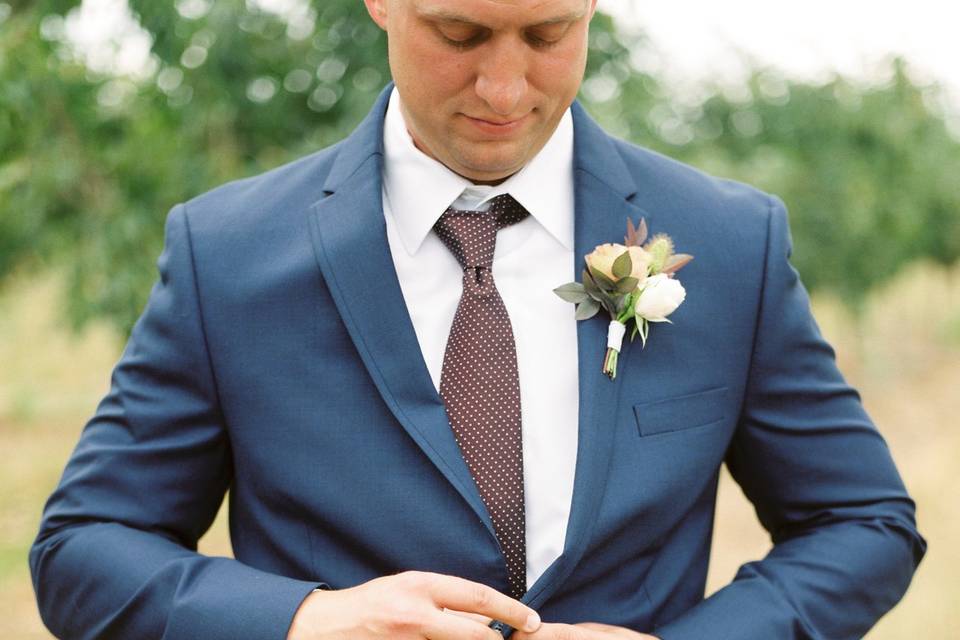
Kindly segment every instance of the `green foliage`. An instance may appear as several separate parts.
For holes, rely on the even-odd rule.
[[[619,33],[602,21],[592,41],[590,65],[581,98],[606,129],[717,175],[738,179],[780,196],[788,206],[794,243],[793,262],[809,288],[830,290],[842,296],[855,311],[870,288],[892,277],[904,264],[926,257],[947,265],[960,258],[960,141],[947,130],[938,86],[920,86],[911,79],[902,58],[889,61],[890,81],[878,86],[859,87],[843,76],[821,85],[792,81],[773,70],[755,69],[741,94],[730,99],[720,87],[708,88],[708,98],[692,104],[669,93],[662,80],[631,70],[631,61],[643,61],[650,47],[643,37]],[[606,78],[616,79],[617,88],[609,93]]]
[[[388,78],[385,39],[365,13],[362,3],[349,0],[317,2],[317,10],[292,23],[236,0],[208,3],[202,15],[181,16],[174,3],[132,2],[131,6],[153,38],[154,71],[147,82],[96,75],[72,59],[59,37],[43,38],[41,33],[57,35],[63,30],[59,12],[70,8],[43,4],[16,6],[0,27],[0,228],[0,280],[18,267],[65,265],[71,271],[66,295],[69,316],[78,327],[94,317],[109,317],[121,331],[127,331],[140,312],[155,275],[155,262],[162,245],[163,220],[170,207],[225,181],[259,172],[340,139],[356,125]]]
[[[171,206],[228,180],[251,175],[319,149],[343,137],[357,124],[389,77],[385,38],[357,0],[315,0],[285,17],[260,10],[255,3],[238,0],[130,1],[134,14],[152,38],[152,63],[145,80],[100,74],[78,62],[63,39],[64,18],[78,2],[48,0],[37,2],[0,2],[0,283],[16,270],[66,267],[68,315],[78,327],[94,317],[106,317],[125,332],[138,316],[154,279],[165,215]],[[855,302],[869,286],[893,273],[905,262],[924,255],[946,263],[960,256],[960,144],[946,133],[943,117],[927,109],[930,90],[916,87],[899,64],[889,85],[861,90],[841,77],[822,87],[789,81],[764,70],[754,73],[746,100],[731,100],[718,92],[701,104],[688,105],[671,96],[660,79],[638,70],[651,50],[643,36],[619,33],[610,17],[598,13],[592,24],[587,74],[581,96],[587,107],[610,131],[725,176],[741,179],[781,195],[791,208],[796,262],[809,286],[838,289]]]
[[[716,94],[707,101],[692,126],[703,133],[673,155],[718,173],[748,182],[781,196],[791,209],[791,227],[795,242],[793,261],[810,288],[828,288],[857,306],[869,288],[889,278],[906,263],[925,256],[946,265],[960,257],[960,144],[949,132],[943,119],[929,109],[937,88],[919,88],[907,74],[904,60],[890,62],[891,80],[883,86],[861,89],[841,77],[819,86],[791,82],[769,71],[754,73],[748,85],[748,98],[736,104]]]

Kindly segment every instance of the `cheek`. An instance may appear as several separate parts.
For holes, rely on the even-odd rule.
[[[449,51],[441,46],[425,43],[426,37],[410,43],[406,50],[406,61],[407,83],[421,98],[425,102],[440,103],[458,94],[470,85],[471,71],[471,56]]]
[[[550,55],[541,56],[535,68],[536,77],[532,80],[543,92],[552,97],[567,99],[568,97],[575,96],[582,80],[586,62],[586,46],[582,40],[577,40],[562,49],[558,49]]]

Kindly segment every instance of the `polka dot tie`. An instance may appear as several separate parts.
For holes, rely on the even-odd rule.
[[[440,390],[456,440],[490,516],[507,565],[509,595],[519,600],[526,591],[525,567],[526,563],[523,470],[520,399],[514,336],[507,311],[493,281],[492,266],[497,230],[526,218],[528,212],[507,193],[493,198],[488,212],[466,211],[448,208],[433,228],[464,269],[463,290],[446,346],[442,368]]]

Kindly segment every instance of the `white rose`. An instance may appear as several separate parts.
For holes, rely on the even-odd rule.
[[[681,283],[665,274],[657,274],[647,279],[642,293],[637,300],[635,306],[635,315],[651,322],[663,322],[685,300],[685,291]]]

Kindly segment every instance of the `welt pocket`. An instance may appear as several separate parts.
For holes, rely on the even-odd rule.
[[[684,430],[717,422],[726,417],[726,408],[728,391],[727,387],[719,387],[688,394],[636,404],[633,406],[639,432],[641,436]]]

